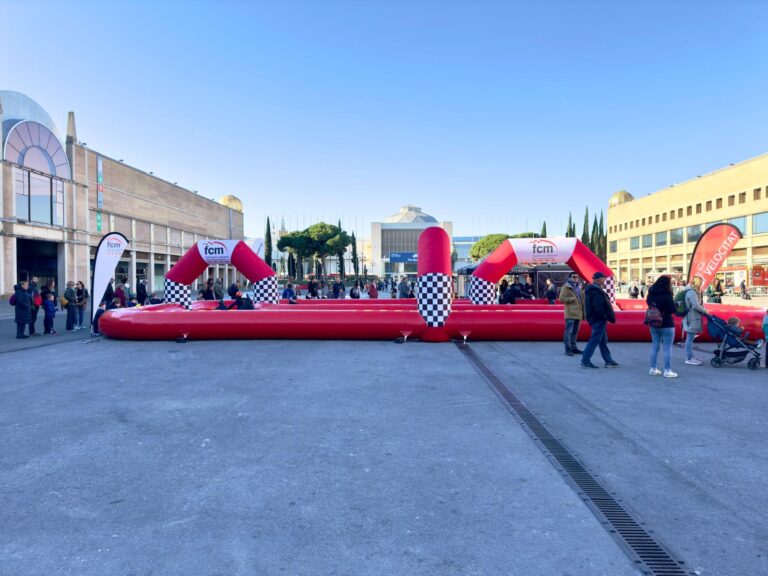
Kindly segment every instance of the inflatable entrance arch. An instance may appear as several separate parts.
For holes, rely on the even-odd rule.
[[[249,280],[253,283],[254,301],[278,303],[278,289],[275,271],[263,260],[242,240],[208,240],[198,242],[190,248],[165,276],[165,302],[179,303],[189,308],[191,303],[190,286],[211,264],[232,264]]]
[[[479,265],[470,278],[470,299],[475,304],[495,304],[495,287],[504,275],[519,262],[530,264],[542,264],[565,263],[586,280],[591,281],[593,273],[600,271],[607,276],[605,288],[611,299],[615,303],[615,289],[613,271],[577,238],[555,237],[550,238],[507,239]]]

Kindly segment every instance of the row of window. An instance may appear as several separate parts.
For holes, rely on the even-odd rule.
[[[16,168],[14,172],[14,189],[16,204],[15,216],[18,220],[60,226],[64,225],[64,181],[22,169]]]
[[[673,209],[669,211],[649,217],[636,219],[632,221],[616,225],[609,226],[609,233],[614,233],[642,227],[643,226],[664,222],[691,216],[705,212],[709,212],[715,209],[722,209],[725,198],[729,207],[735,206],[738,200],[738,204],[745,204],[747,201],[747,192],[739,192],[741,193],[728,195],[727,197],[711,200],[682,208]],[[753,191],[753,201],[761,200],[763,196],[763,192],[762,188],[755,188]],[[766,198],[768,198],[768,189],[766,192]]]
[[[686,237],[688,242],[696,242],[707,228],[718,222],[714,222],[703,225],[696,225],[639,236],[630,237],[630,250],[658,247],[683,244]],[[758,234],[768,233],[768,212],[752,215],[752,234]],[[725,220],[734,225],[744,234],[746,230],[746,216]],[[617,240],[609,241],[609,252],[614,253],[618,250]]]

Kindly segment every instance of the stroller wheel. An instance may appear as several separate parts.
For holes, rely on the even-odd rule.
[[[759,358],[753,357],[748,362],[748,368],[754,370],[758,369],[760,366],[760,362]]]
[[[713,367],[718,368],[722,367],[722,360],[718,357],[713,357],[710,362]]]

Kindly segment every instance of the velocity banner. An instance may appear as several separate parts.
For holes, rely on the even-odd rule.
[[[111,278],[113,278],[117,265],[123,253],[129,242],[125,236],[116,232],[103,236],[96,250],[93,278],[91,288],[91,297],[92,309],[91,311],[92,321]]]
[[[727,223],[720,223],[710,226],[699,238],[692,254],[688,279],[690,283],[695,276],[701,279],[701,289],[702,293],[712,281],[716,274],[730,254],[735,246],[742,237],[742,233],[735,225]]]

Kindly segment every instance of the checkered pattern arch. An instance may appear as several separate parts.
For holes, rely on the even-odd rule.
[[[276,275],[266,277],[259,281],[253,284],[254,302],[259,302],[278,303],[278,285]]]
[[[189,309],[191,305],[190,288],[188,285],[175,282],[166,278],[164,285],[164,302],[169,303],[178,303]]]
[[[474,276],[470,276],[469,296],[473,304],[480,305],[487,305],[495,303],[496,290],[495,284],[481,278]]]
[[[608,276],[604,286],[604,290],[608,295],[610,299],[611,303],[615,303],[616,299],[615,290],[615,276]]]
[[[452,279],[449,274],[429,273],[418,277],[418,290],[417,297],[418,311],[429,327],[442,327],[450,314],[452,298]]]

